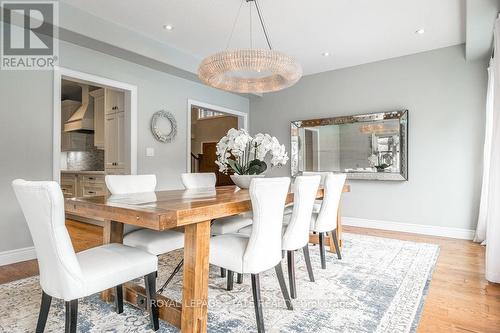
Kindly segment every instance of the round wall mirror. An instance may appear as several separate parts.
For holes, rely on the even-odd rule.
[[[151,130],[155,138],[159,141],[164,143],[168,143],[173,141],[177,133],[177,124],[174,115],[168,111],[162,110],[154,113],[152,117],[151,124]]]

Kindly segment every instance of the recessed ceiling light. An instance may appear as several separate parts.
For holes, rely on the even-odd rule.
[[[164,24],[163,28],[168,31],[169,31],[173,30],[173,26],[169,24],[165,25]]]
[[[324,52],[323,51],[322,56],[326,57],[330,56],[330,53],[328,52]]]
[[[421,29],[416,30],[415,33],[421,35],[425,33],[425,30],[421,28]]]

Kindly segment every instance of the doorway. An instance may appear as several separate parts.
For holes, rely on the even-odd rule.
[[[219,168],[215,162],[217,158],[216,153],[216,146],[219,140],[232,128],[246,128],[247,115],[239,112],[197,102],[189,104],[189,113],[188,130],[189,134],[188,141],[188,155],[189,159],[188,166],[188,172],[211,172],[216,174],[217,181],[215,186],[233,185],[233,183],[228,175],[218,172]]]

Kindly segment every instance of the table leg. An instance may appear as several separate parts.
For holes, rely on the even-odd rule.
[[[185,226],[184,262],[183,291],[181,326],[181,332],[186,333],[205,333],[207,329],[208,282],[209,260],[210,220]]]
[[[105,220],[103,230],[103,244],[118,243],[123,243],[123,233],[124,227],[123,223],[118,222],[109,220]],[[114,295],[113,289],[109,289],[101,292],[101,297],[104,301],[111,302],[113,299],[113,293]]]
[[[339,205],[337,213],[337,230],[336,228],[337,238],[339,243],[339,247],[342,248],[343,243],[342,238],[342,226],[341,207],[341,202],[339,202]]]

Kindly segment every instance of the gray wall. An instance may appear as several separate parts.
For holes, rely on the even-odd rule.
[[[249,102],[247,98],[212,89],[197,83],[154,70],[101,53],[66,43],[61,43],[60,48],[61,66],[132,84],[138,86],[138,173],[157,173],[159,189],[177,188],[181,186],[179,174],[186,170],[187,102],[188,98],[237,110],[248,112]],[[48,71],[0,71],[0,156],[0,252],[30,246],[32,242],[25,222],[14,196],[10,183],[14,178],[24,178],[32,180],[49,180],[52,176],[52,147],[53,73]],[[178,135],[174,143],[164,144],[155,141],[149,130],[150,117],[154,112],[164,108],[174,113],[178,124]],[[145,157],[145,147],[155,147],[155,157]]]
[[[471,229],[475,227],[479,200],[482,165],[482,147],[484,132],[484,114],[487,78],[487,61],[466,62],[464,58],[464,46],[461,45],[355,67],[304,77],[297,85],[283,91],[266,95],[262,98],[251,97],[251,132],[268,132],[290,147],[290,121],[299,119],[336,116],[383,111],[405,108],[409,109],[409,182],[351,181],[352,193],[346,194],[343,204],[343,216],[369,219]],[[288,175],[290,171],[288,164],[285,168],[272,171],[274,175]]]

